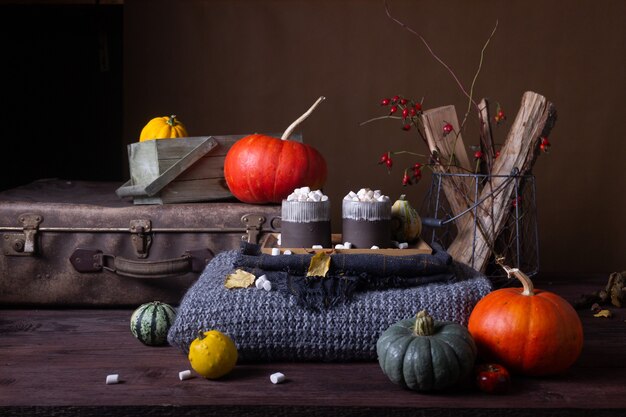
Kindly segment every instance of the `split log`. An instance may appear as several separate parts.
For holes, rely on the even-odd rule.
[[[494,177],[483,189],[477,201],[485,200],[478,208],[476,215],[477,228],[475,235],[471,233],[459,233],[448,249],[452,257],[456,260],[467,264],[480,271],[484,271],[493,248],[494,243],[506,222],[507,216],[510,215],[515,189],[515,182],[506,177],[496,177],[500,175],[508,176],[513,173],[516,168],[521,176],[530,172],[539,152],[538,145],[540,137],[548,135],[556,119],[556,108],[542,96],[533,92],[526,92],[522,98],[521,105],[498,158],[494,162],[491,173]],[[493,189],[501,190],[493,195]]]
[[[492,168],[496,150],[493,139],[490,121],[489,104],[487,99],[483,98],[478,105],[479,113],[479,118],[481,125],[481,149],[483,153],[485,163],[483,164],[484,168],[481,172],[485,174],[489,174]]]
[[[431,155],[439,162],[432,167],[436,173],[465,174],[473,172],[461,134],[455,106],[450,105],[423,111],[422,118],[425,134]],[[453,215],[460,214],[472,205],[477,193],[475,189],[476,185],[472,176],[443,176],[441,185]],[[471,219],[467,216],[461,216],[456,221],[456,225],[459,232],[466,232],[470,230],[469,225]],[[453,131],[444,136],[443,126],[449,122],[453,127]]]

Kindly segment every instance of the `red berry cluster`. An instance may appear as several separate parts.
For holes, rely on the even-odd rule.
[[[496,114],[494,117],[496,124],[500,124],[500,122],[502,122],[506,120],[506,116],[498,103],[497,105]]]
[[[393,165],[393,161],[391,158],[391,152],[389,151],[381,155],[379,162],[377,163],[380,164],[385,164],[389,171],[390,171]]]
[[[412,176],[409,176],[408,169],[405,169],[404,174],[402,180],[402,185],[405,186],[413,184],[414,182],[416,183],[421,179],[422,175],[421,169],[422,165],[423,164],[417,163],[415,163],[412,168],[413,173]]]
[[[542,152],[548,152],[551,145],[547,137],[541,137],[540,139],[540,143],[539,147]]]
[[[417,124],[418,117],[422,111],[422,103],[396,95],[392,98],[384,98],[380,101],[381,106],[390,106],[389,111],[390,116],[400,112],[402,123],[402,129],[406,131],[410,130],[412,126]]]

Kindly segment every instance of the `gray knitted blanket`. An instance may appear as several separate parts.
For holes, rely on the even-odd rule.
[[[168,334],[168,342],[186,352],[200,330],[217,329],[229,335],[237,345],[240,361],[347,361],[376,359],[376,342],[381,333],[394,323],[413,316],[424,308],[436,319],[467,324],[471,310],[480,299],[491,291],[491,283],[487,278],[465,265],[453,263],[456,281],[448,283],[437,283],[407,288],[394,288],[356,293],[348,303],[341,304],[327,310],[315,311],[301,307],[294,298],[275,291],[266,291],[255,288],[237,289],[225,289],[224,284],[226,275],[233,271],[233,265],[239,251],[227,251],[219,254],[209,263],[203,273],[182,299],[175,321]]]

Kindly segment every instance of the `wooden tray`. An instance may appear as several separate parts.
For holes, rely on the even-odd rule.
[[[260,242],[262,253],[267,254],[271,254],[273,248],[280,248],[281,252],[288,250],[295,254],[314,254],[318,252],[325,252],[329,254],[375,254],[397,256],[403,256],[419,254],[432,254],[432,248],[424,241],[420,239],[405,249],[387,248],[389,249],[342,249],[326,248],[322,249],[302,248],[289,248],[278,246],[278,233],[269,233],[264,236]],[[333,245],[343,243],[341,234],[333,234],[331,238]]]

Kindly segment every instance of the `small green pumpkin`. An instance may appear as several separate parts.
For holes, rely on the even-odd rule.
[[[157,301],[144,304],[137,308],[133,313],[130,320],[130,328],[133,335],[144,344],[151,346],[163,345],[167,343],[167,334],[175,318],[176,314],[175,310],[170,305]]]
[[[389,327],[379,338],[377,342],[377,352],[379,363],[383,371],[392,382],[413,390],[422,391],[440,390],[455,384],[470,373],[474,365],[477,351],[476,346],[470,334],[466,328],[456,323],[436,321],[424,311],[420,311],[415,318],[401,321]]]
[[[399,242],[415,242],[419,237],[422,230],[422,224],[421,219],[417,211],[413,208],[408,200],[406,200],[406,195],[402,194],[394,203],[391,210],[392,220],[392,237]]]

